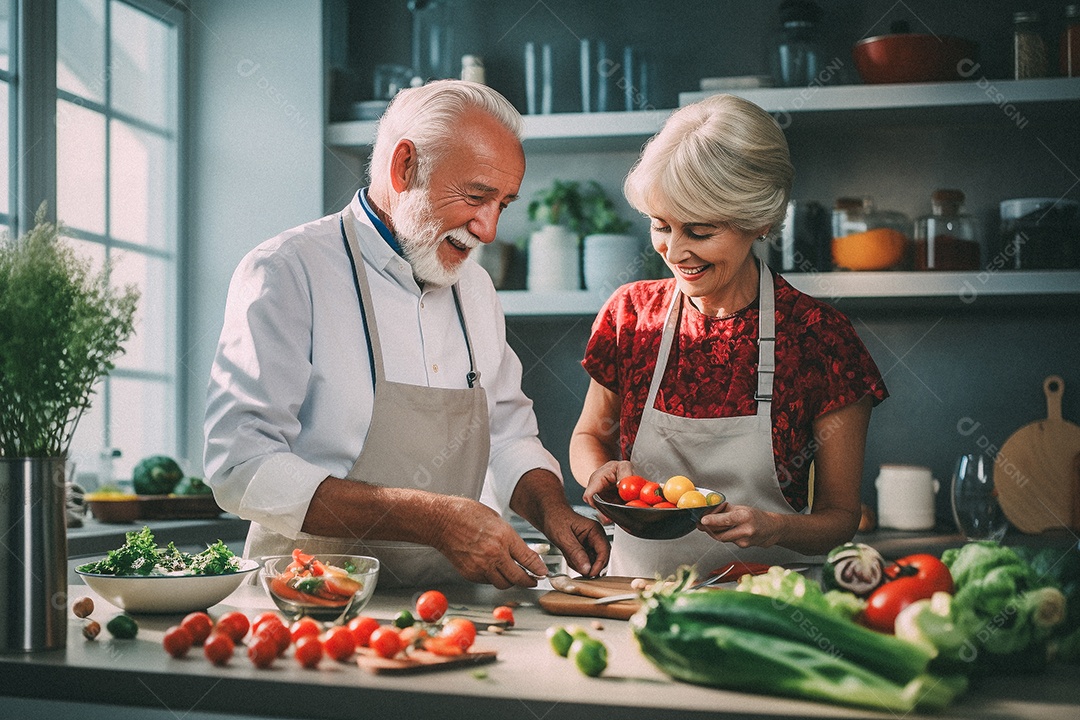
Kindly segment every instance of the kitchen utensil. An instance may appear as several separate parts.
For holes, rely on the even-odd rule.
[[[380,657],[368,648],[358,648],[357,667],[374,674],[408,674],[492,663],[497,659],[497,651],[471,651],[455,656],[444,656],[421,650],[416,650],[391,658]]]
[[[958,68],[964,60],[973,62],[977,55],[978,46],[973,42],[963,38],[948,35],[905,33],[897,33],[866,38],[855,43],[852,53],[856,68],[863,82],[872,84],[883,83],[908,83],[954,81],[963,79]]]
[[[951,501],[953,516],[959,530],[970,541],[990,540],[999,543],[1009,527],[999,503],[994,486],[990,464],[983,454],[964,454],[958,459],[952,479],[951,492]]]
[[[720,569],[715,570],[706,579],[696,582],[687,589],[691,590],[695,590],[727,583],[737,582],[739,576],[732,576],[733,572],[736,568],[736,564],[731,564]],[[595,605],[604,605],[627,600],[631,600],[639,597],[638,593],[627,593],[625,594],[613,595],[599,598],[593,601]]]
[[[1047,400],[1047,418],[1027,425],[1013,433],[1002,446],[995,459],[993,478],[999,501],[1009,521],[1024,533],[1039,533],[1049,529],[1064,527],[1080,530],[1080,515],[1076,493],[1080,491],[1077,475],[1077,457],[1080,453],[1080,427],[1062,418],[1061,403],[1065,382],[1058,375],[1045,378],[1043,387]]]
[[[879,524],[883,527],[909,531],[933,529],[935,522],[935,495],[940,487],[939,481],[933,478],[930,468],[910,465],[887,465],[881,465],[880,473],[874,482],[878,493],[878,514]]]
[[[118,576],[89,573],[76,570],[76,574],[96,593],[110,603],[128,612],[152,614],[183,613],[206,609],[222,601],[234,591],[260,567],[256,560],[241,560],[241,571],[222,575],[192,575]]]
[[[359,589],[349,598],[340,602],[330,602],[313,596],[310,602],[299,602],[291,596],[283,597],[274,591],[274,578],[286,571],[294,559],[291,555],[263,556],[260,578],[267,593],[281,612],[293,621],[306,616],[322,622],[333,622],[350,619],[360,613],[369,601],[376,587],[380,566],[377,557],[326,554],[317,556],[317,560],[325,565],[348,570],[348,578],[359,584]]]
[[[631,507],[616,501],[617,490],[613,485],[594,496],[597,509],[629,534],[646,539],[672,539],[684,536],[694,530],[699,519],[714,509],[716,505],[710,505],[691,508],[647,508]],[[703,488],[696,488],[706,496],[716,491]],[[719,505],[726,499],[722,493],[718,493],[721,497]]]

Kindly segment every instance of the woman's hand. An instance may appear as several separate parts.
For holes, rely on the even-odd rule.
[[[630,461],[614,460],[605,463],[592,473],[583,494],[583,500],[591,506],[596,507],[593,496],[611,486],[616,485],[623,478],[634,474]],[[606,525],[610,523],[607,518],[602,518]]]
[[[750,506],[736,505],[725,502],[717,506],[715,510],[702,517],[698,524],[698,528],[717,540],[723,542],[731,542],[741,548],[754,546],[767,547],[774,545],[780,540],[786,519],[778,514],[764,511]]]

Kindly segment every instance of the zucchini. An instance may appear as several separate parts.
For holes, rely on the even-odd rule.
[[[967,687],[965,677],[944,679],[925,673],[932,654],[922,648],[806,608],[789,605],[769,597],[730,591],[677,592],[647,594],[644,608],[631,619],[632,631],[646,657],[664,672],[682,681],[743,691],[768,693],[904,713],[915,710],[940,710]]]
[[[700,623],[718,624],[765,634],[816,647],[826,653],[841,657],[895,682],[905,683],[924,673],[934,653],[923,647],[866,628],[848,620],[837,618],[808,607],[791,605],[777,599],[745,592],[718,591],[680,593],[670,601],[669,613],[676,618],[694,620]]]

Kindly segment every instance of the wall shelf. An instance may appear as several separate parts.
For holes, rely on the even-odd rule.
[[[1063,297],[1080,295],[1080,271],[1068,270],[1048,271],[938,272],[854,272],[782,273],[795,288],[816,298],[833,303],[848,300],[880,300],[882,305],[896,301],[915,300],[956,301],[959,305],[973,304],[981,297],[1011,298],[1015,300],[1043,302],[1056,296]],[[555,292],[532,292],[521,290],[499,291],[506,316],[580,315],[595,315],[609,296],[608,292],[577,291]]]

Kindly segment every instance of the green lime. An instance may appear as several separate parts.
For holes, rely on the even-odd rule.
[[[407,610],[401,610],[395,617],[393,621],[394,626],[400,629],[410,627],[415,624],[415,619],[411,612]]]
[[[546,634],[549,641],[555,653],[562,657],[566,657],[574,640],[568,631],[563,626],[552,626],[547,629]]]
[[[599,676],[607,666],[607,649],[603,642],[593,639],[576,639],[572,644],[569,651],[569,656],[574,662],[578,669],[584,674],[591,677]]]
[[[134,619],[125,614],[121,613],[116,615],[110,619],[106,626],[107,630],[116,638],[121,639],[131,639],[135,638],[138,632],[138,625]]]

